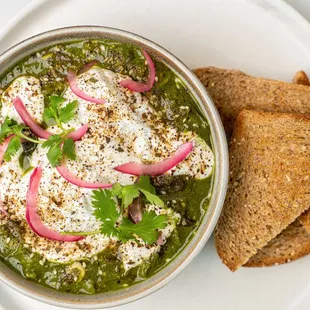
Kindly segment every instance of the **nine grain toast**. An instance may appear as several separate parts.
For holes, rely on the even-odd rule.
[[[276,265],[290,262],[306,255],[310,253],[310,233],[310,211],[308,210],[302,215],[292,224],[280,234],[272,240],[246,263],[243,267],[259,267]],[[296,84],[310,86],[310,83],[308,77],[304,71],[298,71],[295,75],[292,82]],[[303,224],[303,227],[300,225]]]
[[[308,86],[310,86],[310,82],[308,77],[306,73],[303,71],[298,71],[295,75],[293,79],[293,83]],[[308,233],[310,234],[310,210],[308,210],[302,215],[301,215],[299,219]]]
[[[286,257],[274,255],[270,258],[267,256],[273,253],[279,253],[279,249],[275,248],[281,244],[281,249],[280,253],[299,253],[303,252],[304,255],[308,254],[310,247],[310,239],[308,244],[306,238],[302,238],[302,235],[300,235],[302,242],[298,242],[298,237],[293,240],[297,242],[294,245],[292,242],[284,243],[287,238],[283,238],[281,233],[269,245],[268,245],[255,256],[251,260],[251,266],[271,265],[268,262],[272,261],[274,264],[278,264],[295,259],[299,258],[298,254],[294,256],[289,255]],[[229,78],[232,78],[231,84],[236,83],[235,76],[239,74],[252,79],[255,79],[239,71],[226,70],[214,68],[207,68],[203,69],[199,69],[195,71],[204,84],[212,86],[213,96],[217,98],[221,95],[216,93],[218,89],[214,83],[214,81],[221,80],[223,77],[229,85]],[[308,77],[304,71],[298,71],[293,78],[293,83],[308,86],[310,85]],[[310,232],[310,211],[303,214],[300,218],[300,222],[304,225],[308,232]],[[227,99],[224,95],[224,100],[217,101],[217,106],[221,112],[223,108],[222,105],[226,105],[226,110],[234,111],[230,105],[230,101],[227,102]],[[259,95],[265,98],[266,105],[269,105],[275,97],[273,92],[264,92]],[[241,92],[237,96],[243,98],[250,91],[247,88],[245,94],[243,92],[245,88],[239,87],[235,90]],[[278,81],[265,80],[266,83],[276,84]],[[292,233],[297,231],[292,224]],[[213,80],[209,81],[207,76],[212,76]],[[261,83],[254,83],[254,88]],[[230,124],[224,124],[227,129]],[[225,118],[228,119],[233,119],[233,116]],[[290,85],[285,83],[279,82],[283,85]],[[236,101],[232,100],[232,105],[234,105]],[[219,92],[221,92],[222,88],[219,88]],[[255,89],[253,89],[253,93],[256,93]],[[230,85],[227,89],[231,89]],[[232,71],[236,74],[231,74]],[[270,85],[267,89],[272,87]],[[264,110],[268,108],[263,107]],[[254,97],[253,100],[257,100]],[[303,248],[299,245],[303,245]],[[287,230],[290,231],[289,227]]]
[[[310,117],[293,114],[273,113],[250,111],[242,111],[235,124],[235,130],[231,142],[230,156],[231,168],[231,178],[224,208],[216,229],[216,248],[224,263],[233,271],[243,265],[254,255],[288,226],[303,212],[310,207],[310,168],[308,164],[310,157],[309,139],[310,135]]]
[[[303,85],[308,86],[310,86],[310,82],[308,77],[306,73],[305,72],[301,70],[301,71],[296,72],[296,73],[292,81],[295,84]]]
[[[310,88],[303,87],[310,85],[308,77],[304,71],[298,71],[293,78],[293,84],[305,85],[297,87],[291,84],[283,82],[259,78],[252,77],[240,71],[234,70],[229,70],[212,67],[207,67],[194,70],[194,71],[211,95],[219,111],[228,135],[231,136],[231,129],[237,116],[242,108],[266,111],[288,112],[292,111],[298,113],[310,112]],[[301,223],[305,226],[306,230],[310,233],[310,210],[300,217]],[[299,103],[298,95],[301,98]],[[282,91],[284,96],[280,94]]]
[[[280,234],[272,240],[246,263],[243,267],[256,267],[271,266],[290,262],[302,257],[310,253],[310,233],[310,211],[308,210],[302,215],[292,224]],[[309,79],[304,71],[298,71],[293,78],[293,83],[310,86]],[[303,227],[300,225],[303,224]]]
[[[207,67],[194,70],[194,72],[206,88],[218,109],[228,136],[232,135],[231,134],[235,119],[243,109],[256,110],[261,111],[299,113],[310,113],[310,87],[282,82],[278,81],[252,77],[240,71],[221,69],[213,67]]]
[[[275,238],[270,241],[262,250],[259,250],[257,254],[249,259],[249,261],[243,266],[248,267],[256,267],[271,266],[286,263],[295,260],[304,256],[310,253],[310,236],[305,229],[297,219],[296,221],[289,226],[279,235]]]
[[[293,79],[293,83],[308,86],[310,86],[310,82],[308,77],[306,73],[303,71],[298,71],[295,75]],[[309,210],[299,217],[299,219],[301,223],[309,234],[310,234],[310,210]]]
[[[310,234],[310,210],[307,211],[299,217],[299,220],[304,227],[306,231]]]

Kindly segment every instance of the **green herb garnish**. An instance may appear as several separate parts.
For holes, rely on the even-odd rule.
[[[70,232],[64,233],[71,235],[79,235],[84,236],[101,233],[109,237],[115,237],[123,242],[127,242],[129,240],[135,240],[138,235],[146,244],[151,244],[157,241],[158,237],[158,229],[164,229],[167,225],[167,215],[157,215],[154,211],[144,212],[142,219],[139,223],[135,224],[125,217],[121,219],[120,218],[122,214],[122,208],[119,208],[117,202],[118,198],[122,201],[123,207],[128,207],[136,197],[137,198],[142,192],[145,196],[146,200],[157,205],[164,206],[163,202],[155,193],[155,188],[151,185],[149,177],[140,177],[138,184],[123,186],[117,183],[112,190],[105,189],[101,189],[93,191],[92,200],[92,205],[94,209],[94,214],[96,218],[100,220],[102,224],[99,231],[82,233]]]
[[[117,196],[121,200],[122,208],[126,208],[132,203],[134,199],[140,196],[140,193],[142,193],[150,203],[163,207],[164,207],[164,202],[156,195],[156,191],[150,182],[150,178],[146,176],[141,176],[137,184],[122,186],[118,183],[113,186],[112,191],[112,196]]]
[[[50,104],[44,111],[43,117],[44,121],[47,125],[51,125],[56,124],[62,131],[60,134],[52,135],[48,140],[43,143],[43,148],[49,148],[47,155],[50,163],[53,167],[60,165],[64,157],[74,160],[76,159],[75,144],[71,138],[67,138],[68,134],[75,130],[73,129],[68,130],[64,129],[63,124],[67,123],[73,119],[75,115],[76,109],[78,104],[76,100],[69,103],[66,106],[62,107],[62,105],[65,101],[65,99],[61,97],[55,96],[49,96]]]
[[[30,130],[27,126],[20,124],[18,124],[15,120],[11,119],[7,116],[6,118],[1,126],[0,133],[0,146],[6,138],[12,135],[14,135],[12,138],[4,155],[4,160],[7,162],[11,160],[13,156],[17,155],[16,154],[22,146],[21,138],[32,143],[39,144],[42,142],[40,141],[32,138],[28,136],[24,133],[25,131],[29,132]]]
[[[94,214],[102,223],[100,230],[101,233],[111,237],[116,237],[123,242],[133,239],[135,239],[135,235],[139,236],[145,243],[152,244],[158,239],[158,229],[164,229],[167,225],[167,215],[158,215],[153,211],[143,213],[142,220],[136,224],[132,223],[128,218],[123,218],[121,223],[118,226],[117,222],[122,212],[117,210],[117,204],[113,196],[113,190],[103,190],[101,189],[93,192],[93,199],[92,203],[95,210]]]
[[[74,118],[78,103],[76,100],[69,103],[66,106],[62,107],[62,105],[66,100],[67,99],[57,96],[49,96],[50,102],[49,106],[45,108],[43,115],[44,122],[48,125],[53,125],[55,124],[64,131],[64,129],[62,124],[68,123],[70,121]]]
[[[142,219],[139,223],[135,224],[131,222],[128,218],[123,218],[122,224],[120,225],[118,229],[120,232],[120,239],[124,242],[134,238],[134,234],[138,236],[146,243],[151,244],[157,241],[159,234],[157,229],[164,229],[167,225],[167,215],[158,215],[153,211],[149,212],[144,212]]]

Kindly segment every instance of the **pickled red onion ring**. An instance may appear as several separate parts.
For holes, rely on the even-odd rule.
[[[146,92],[152,89],[153,86],[155,82],[156,75],[156,71],[154,63],[148,53],[144,50],[142,50],[142,52],[148,64],[149,70],[149,75],[148,79],[146,83],[141,83],[134,81],[130,79],[122,80],[119,84],[124,87],[135,92]]]
[[[50,229],[45,226],[37,212],[37,204],[38,192],[43,171],[41,167],[37,167],[31,175],[30,182],[26,198],[26,220],[33,232],[42,237],[47,239],[52,240],[67,242],[75,242],[83,239],[83,237],[79,236],[62,235],[59,233]]]
[[[194,146],[194,142],[189,142],[180,146],[175,154],[169,158],[159,163],[153,164],[143,164],[132,162],[127,163],[114,168],[117,171],[127,174],[138,176],[145,175],[154,176],[158,176],[163,174],[170,170],[186,159],[188,155],[192,152]]]

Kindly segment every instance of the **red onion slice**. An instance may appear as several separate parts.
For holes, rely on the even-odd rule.
[[[16,110],[23,121],[31,130],[34,134],[40,138],[44,139],[48,140],[47,139],[53,134],[49,132],[40,127],[34,120],[27,110],[21,99],[17,97],[13,100],[13,104]]]
[[[25,124],[29,127],[34,134],[40,138],[46,140],[50,137],[54,134],[50,132],[45,130],[38,125],[29,113],[26,108],[22,101],[19,97],[17,97],[13,100],[13,104],[16,110]],[[80,128],[73,132],[68,135],[68,138],[72,138],[75,142],[76,141],[80,140],[87,131],[89,127],[87,123]]]
[[[52,240],[67,242],[74,242],[84,239],[80,236],[75,236],[63,235],[50,229],[45,226],[37,212],[37,204],[38,192],[43,171],[41,167],[37,167],[31,175],[29,188],[27,193],[26,202],[26,220],[29,225],[33,231],[33,232],[42,237],[47,239]]]
[[[152,89],[153,85],[154,85],[156,76],[156,72],[154,63],[148,53],[144,50],[142,50],[142,52],[148,64],[149,68],[149,75],[148,79],[146,83],[142,83],[136,82],[130,79],[120,81],[120,85],[126,88],[135,92],[146,92]]]
[[[89,128],[89,126],[90,125],[86,124],[84,125],[78,129],[74,131],[69,134],[68,134],[67,138],[70,138],[74,140],[74,141],[78,141],[79,140],[85,135]]]
[[[175,154],[169,158],[159,163],[155,164],[151,164],[149,165],[132,162],[127,163],[114,168],[117,171],[127,174],[138,176],[145,175],[154,176],[158,176],[163,174],[170,170],[186,159],[188,155],[192,152],[194,145],[193,141],[182,145],[179,148]]]
[[[77,74],[71,70],[68,70],[67,79],[70,87],[73,93],[80,98],[84,100],[98,104],[104,104],[105,102],[104,100],[100,99],[94,98],[91,96],[82,91],[77,85]]]
[[[103,188],[103,189],[107,188],[111,188],[113,185],[113,184],[93,183],[85,181],[82,180],[75,175],[67,169],[67,168],[64,164],[55,168],[57,169],[57,170],[62,177],[70,183],[79,187],[91,189],[96,189]]]

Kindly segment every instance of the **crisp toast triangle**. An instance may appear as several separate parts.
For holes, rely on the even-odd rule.
[[[254,256],[250,258],[244,266],[247,267],[261,267],[272,266],[280,264],[288,263],[292,261],[302,257],[310,253],[310,236],[301,223],[297,220],[287,227],[282,233],[272,240]]]
[[[270,241],[278,235],[301,215],[310,205],[310,168],[309,164],[310,156],[310,117],[303,115],[251,111],[245,110],[240,113],[236,122],[230,145],[230,183],[224,208],[216,229],[216,247],[219,255],[223,261],[233,272],[244,264]]]
[[[213,67],[195,69],[194,72],[203,84],[213,99],[218,109],[228,136],[230,136],[236,119],[240,112],[244,109],[275,112],[302,113],[310,113],[310,87],[273,80],[253,77],[237,70],[230,70]],[[302,78],[299,73],[295,80],[300,82]]]
[[[228,136],[230,138],[235,120],[241,109],[249,109],[276,112],[310,113],[310,88],[304,86],[310,86],[309,78],[303,70],[297,72],[294,76],[291,84],[280,81],[252,77],[240,71],[236,70],[223,69],[214,67],[206,67],[194,70],[195,73],[204,85],[212,97],[219,111]],[[299,219],[306,229],[310,234],[310,209]]]
[[[293,223],[289,226],[276,237],[269,242],[263,249],[259,250],[257,254],[250,258],[250,260],[243,267],[261,267],[272,266],[291,262],[304,256],[310,254],[310,212],[309,210],[304,213]],[[304,71],[298,71],[293,78],[293,83],[303,85],[310,86],[310,83],[308,77]]]

